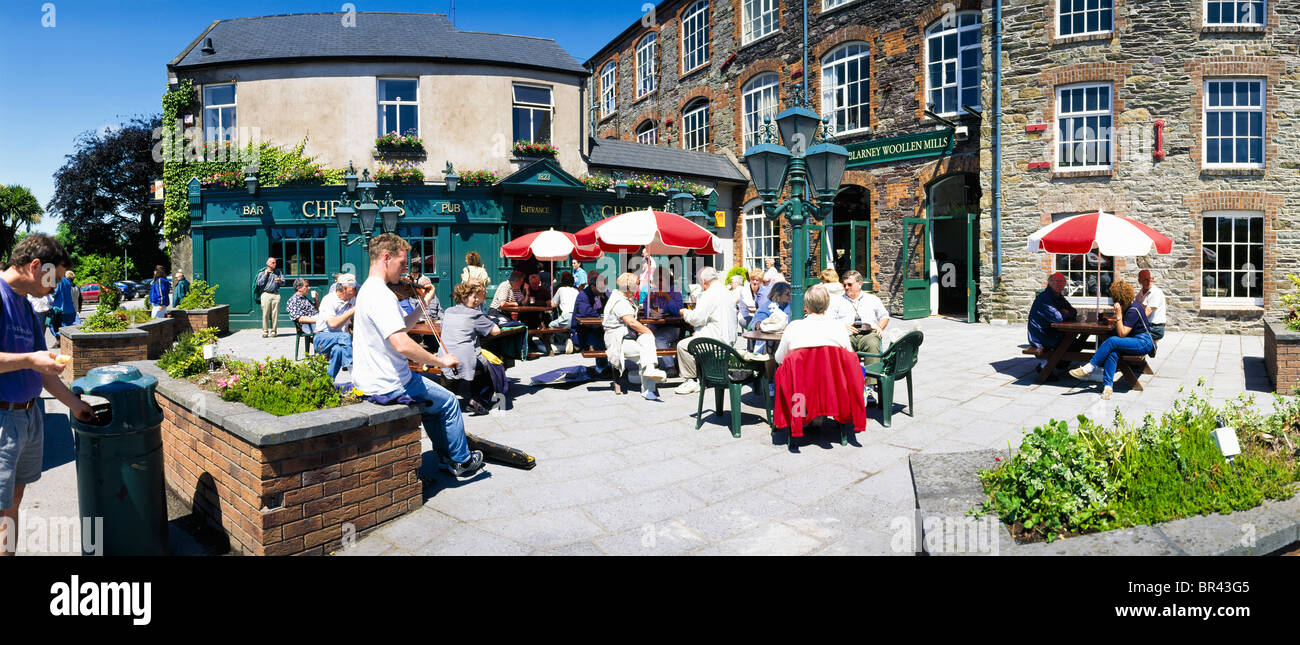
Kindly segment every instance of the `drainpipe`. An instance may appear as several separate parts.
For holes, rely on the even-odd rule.
[[[805,102],[809,102],[808,93],[808,74],[809,76],[808,64],[808,0],[804,0],[802,16],[803,20],[802,76],[803,94]]]
[[[1002,271],[1001,207],[1002,127],[1002,68],[1001,64],[1002,44],[1002,0],[996,0],[995,5],[994,38],[995,42],[994,69],[995,73],[993,93],[994,109],[993,134],[994,140],[992,155],[993,161],[993,241],[995,257],[995,283],[1000,283]]]

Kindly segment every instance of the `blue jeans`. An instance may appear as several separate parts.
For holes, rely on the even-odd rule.
[[[1106,339],[1098,348],[1090,362],[1095,368],[1104,366],[1103,379],[1103,387],[1112,387],[1114,375],[1121,355],[1142,355],[1150,352],[1153,347],[1152,341],[1148,333],[1142,332],[1129,337],[1112,336]]]
[[[422,423],[426,433],[434,444],[435,450],[440,456],[449,457],[454,463],[462,463],[468,460],[470,456],[460,407],[456,395],[426,378],[414,374],[412,379],[406,383],[403,389],[405,394],[418,401],[430,403],[422,411]],[[388,394],[395,395],[402,392],[396,391]]]
[[[352,335],[345,332],[333,332],[323,331],[315,334],[313,345],[318,353],[329,357],[329,373],[332,378],[336,377],[340,370],[345,367],[350,368],[353,360],[353,354]]]

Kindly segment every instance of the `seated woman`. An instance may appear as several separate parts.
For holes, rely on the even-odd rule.
[[[486,288],[480,280],[471,280],[460,283],[453,289],[452,298],[456,304],[443,312],[441,334],[444,350],[459,361],[459,367],[444,370],[443,375],[448,381],[448,388],[462,396],[465,402],[463,407],[476,415],[486,414],[494,395],[506,388],[504,369],[486,360],[480,352],[480,337],[500,335],[501,329],[479,309],[486,297]]]
[[[557,329],[569,329],[572,325],[572,319],[579,293],[574,284],[574,275],[570,272],[566,271],[561,274],[559,285],[554,294],[553,301],[559,310],[558,315],[548,324],[548,328]],[[554,334],[551,336],[552,354],[556,351],[554,347],[558,343],[565,353],[573,353],[574,347],[570,334]]]
[[[783,331],[791,319],[791,301],[792,295],[789,283],[779,282],[772,286],[767,302],[755,313],[751,322],[750,329],[774,333]],[[760,340],[755,346],[755,352],[764,353],[769,350],[768,343]]]
[[[787,325],[774,355],[774,360],[778,363],[782,363],[790,351],[801,348],[825,346],[837,346],[852,351],[847,328],[841,323],[826,315],[831,302],[831,295],[825,285],[819,284],[810,288],[804,297],[804,318],[792,321]]]
[[[1132,286],[1121,280],[1113,283],[1110,287],[1109,293],[1114,302],[1114,318],[1115,334],[1101,343],[1090,362],[1070,371],[1071,376],[1082,379],[1091,374],[1096,367],[1104,367],[1102,399],[1110,399],[1113,392],[1113,377],[1121,355],[1141,355],[1149,353],[1154,347],[1150,332],[1150,325],[1143,306],[1135,301],[1135,293]]]

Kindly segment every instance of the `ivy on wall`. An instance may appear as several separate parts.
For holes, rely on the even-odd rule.
[[[241,176],[246,167],[255,166],[260,187],[273,187],[285,184],[342,184],[345,170],[325,168],[302,154],[307,142],[306,137],[290,150],[283,150],[268,143],[250,144],[243,147],[219,143],[204,143],[202,132],[197,128],[185,128],[182,121],[187,114],[197,117],[199,103],[196,89],[190,79],[184,79],[177,88],[163,95],[163,135],[161,150],[164,162],[164,236],[170,246],[190,233],[187,183],[194,177],[204,180],[220,173],[237,173]]]

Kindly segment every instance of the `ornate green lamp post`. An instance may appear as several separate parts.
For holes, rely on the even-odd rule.
[[[766,216],[773,221],[785,214],[791,225],[792,245],[791,259],[792,295],[791,309],[793,318],[802,317],[808,251],[804,225],[809,217],[821,218],[828,214],[850,158],[847,149],[835,143],[825,122],[804,103],[800,87],[793,88],[796,105],[777,115],[774,129],[770,116],[765,120],[762,142],[745,151],[745,164],[763,202]],[[787,182],[790,188],[790,198],[778,206],[776,202]],[[774,130],[778,131],[784,146],[776,141]],[[815,193],[816,201],[808,198]]]

